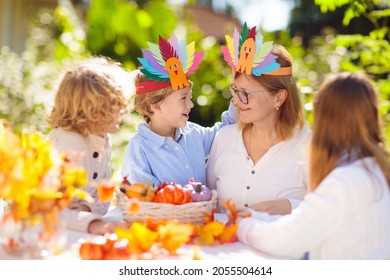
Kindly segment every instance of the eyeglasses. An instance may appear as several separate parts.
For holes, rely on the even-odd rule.
[[[245,91],[241,91],[236,88],[235,85],[231,84],[229,87],[231,94],[237,96],[240,101],[241,102],[246,105],[249,103],[249,96],[254,95]]]
[[[245,91],[241,91],[236,88],[234,84],[230,84],[232,85],[229,85],[230,93],[231,91],[232,96],[237,96],[240,101],[241,102],[246,105],[249,103],[249,96],[254,96],[254,94]],[[267,90],[262,90],[264,91],[258,91],[259,93],[262,92],[267,92]]]

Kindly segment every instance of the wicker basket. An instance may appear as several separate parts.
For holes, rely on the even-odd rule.
[[[148,217],[152,217],[155,220],[172,219],[176,219],[182,222],[188,222],[196,224],[204,223],[204,218],[205,214],[210,214],[213,208],[215,208],[217,203],[217,194],[215,190],[212,190],[212,197],[210,201],[194,202],[178,205],[164,203],[148,202],[140,202],[141,208],[139,212],[131,214],[128,209],[129,208],[128,204],[130,199],[122,192],[120,190],[116,190],[117,205],[121,210],[123,215],[123,219],[129,222],[140,221],[145,221]]]

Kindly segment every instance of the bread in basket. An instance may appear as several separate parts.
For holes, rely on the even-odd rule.
[[[129,208],[129,203],[131,199],[127,197],[125,193],[117,189],[115,193],[117,206],[121,209],[123,215],[123,219],[129,222],[144,221],[149,217],[151,217],[155,220],[159,220],[168,219],[166,220],[176,219],[182,222],[189,222],[195,224],[199,224],[204,223],[204,218],[206,214],[210,214],[213,208],[215,208],[217,203],[217,192],[213,189],[211,200],[199,202],[193,202],[177,205],[165,203],[149,202],[140,202],[141,209],[135,213],[130,213]]]

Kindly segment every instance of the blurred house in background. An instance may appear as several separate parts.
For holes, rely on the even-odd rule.
[[[212,36],[216,38],[219,43],[225,42],[225,34],[232,34],[234,27],[241,31],[242,26],[238,19],[229,14],[223,13],[218,13],[214,11],[210,5],[188,5],[184,8],[190,13],[194,20],[194,22],[200,30],[206,36]]]
[[[25,50],[25,44],[29,31],[29,22],[32,16],[42,8],[54,9],[58,3],[58,0],[0,0],[0,46],[7,46],[19,54]]]

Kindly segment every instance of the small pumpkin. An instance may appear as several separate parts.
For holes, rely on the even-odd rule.
[[[195,181],[192,177],[189,182],[189,183],[184,186],[186,188],[190,191],[191,197],[193,202],[209,201],[211,199],[212,195],[210,189],[205,185],[203,185],[199,182],[195,182]]]
[[[168,203],[177,205],[191,202],[191,195],[188,189],[184,188],[179,184],[167,184],[160,188],[157,192],[154,200],[155,202],[164,203]]]
[[[141,201],[151,202],[154,200],[155,196],[155,192],[149,185],[142,183],[136,183],[132,185],[127,187],[126,191],[126,195],[130,198],[136,198],[140,200]]]
[[[103,259],[104,250],[103,245],[104,244],[100,244],[92,242],[86,242],[82,244],[81,245],[79,249],[79,255],[82,260],[99,260]]]

